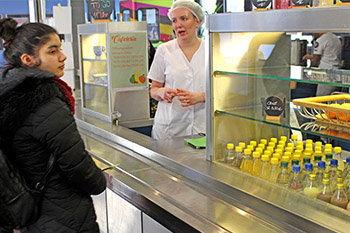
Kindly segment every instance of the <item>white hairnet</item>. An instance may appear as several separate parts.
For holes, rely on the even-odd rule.
[[[189,10],[199,21],[200,22],[199,26],[201,26],[203,24],[204,20],[204,14],[202,9],[200,5],[197,3],[193,1],[189,0],[177,0],[171,7],[168,12],[168,16],[171,21],[172,19],[172,11],[178,8],[185,8]]]

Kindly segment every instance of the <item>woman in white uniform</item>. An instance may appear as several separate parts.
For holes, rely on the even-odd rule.
[[[164,139],[179,136],[191,135],[205,132],[205,64],[204,43],[201,39],[197,37],[197,28],[204,22],[204,16],[202,8],[195,2],[187,0],[178,0],[172,6],[169,11],[168,16],[172,22],[176,37],[177,38],[159,46],[156,52],[155,57],[149,72],[148,78],[152,79],[151,96],[155,99],[159,101],[152,132],[153,139]]]

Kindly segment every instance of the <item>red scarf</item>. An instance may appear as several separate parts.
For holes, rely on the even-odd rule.
[[[72,94],[73,94],[71,87],[65,82],[61,79],[57,77],[54,77],[53,80],[58,84],[63,95],[71,111],[75,114],[75,100]]]

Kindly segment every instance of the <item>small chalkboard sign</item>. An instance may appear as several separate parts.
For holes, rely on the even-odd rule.
[[[88,20],[91,21],[91,18],[95,20],[111,19],[110,18],[112,12],[115,12],[115,0],[86,0],[87,4],[88,12]]]
[[[310,0],[292,0],[293,4],[296,6],[306,6],[310,4]]]
[[[267,8],[271,2],[273,0],[252,0],[253,5],[258,8]]]
[[[285,99],[284,97],[283,101],[279,98],[275,96],[271,96],[266,99],[264,98],[261,99],[263,109],[262,113],[263,117],[266,113],[267,116],[280,116],[283,112],[283,117],[285,117]]]

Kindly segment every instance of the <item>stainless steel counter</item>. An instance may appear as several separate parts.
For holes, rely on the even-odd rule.
[[[99,160],[98,165],[102,168],[116,164],[115,169],[107,171],[111,178],[109,188],[132,203],[141,208],[142,203],[127,195],[127,191],[133,190],[141,197],[157,206],[174,217],[201,232],[340,232],[350,228],[350,215],[345,211],[339,211],[339,208],[324,204],[252,176],[219,163],[210,162],[206,160],[205,150],[192,148],[181,138],[175,138],[171,140],[161,140],[157,141],[122,126],[117,126],[78,113],[76,117],[78,126],[87,148],[92,155]],[[147,213],[174,232],[179,231],[158,213]]]

